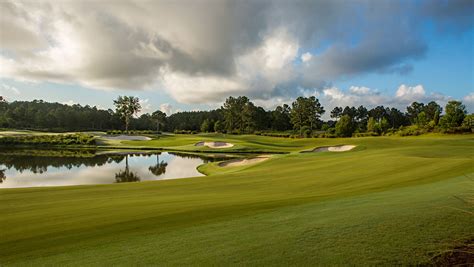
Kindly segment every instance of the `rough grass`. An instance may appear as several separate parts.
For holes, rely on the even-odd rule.
[[[474,231],[472,202],[465,201],[473,197],[473,179],[474,139],[470,136],[433,136],[402,138],[303,139],[299,140],[250,136],[231,136],[227,139],[217,136],[208,137],[239,144],[246,149],[269,149],[294,153],[279,155],[259,164],[232,168],[218,168],[215,163],[200,167],[211,176],[190,179],[108,185],[18,189],[0,189],[0,227],[2,234],[0,241],[0,262],[4,265],[127,265],[135,264],[184,265],[286,265],[290,264],[309,265],[373,265],[420,264],[427,263],[440,252],[458,245],[471,238]],[[202,136],[178,136],[159,140],[145,141],[159,147],[184,147],[207,138]],[[352,151],[340,153],[296,153],[312,147],[337,144],[354,144],[359,146]]]

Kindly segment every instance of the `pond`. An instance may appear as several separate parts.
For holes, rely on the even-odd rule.
[[[158,153],[110,153],[98,151],[72,150],[9,150],[1,149],[0,154],[0,188],[55,186],[98,184],[104,184],[172,179],[202,176],[197,170],[198,166],[204,163],[226,159],[226,155],[202,155],[180,154],[168,152]]]

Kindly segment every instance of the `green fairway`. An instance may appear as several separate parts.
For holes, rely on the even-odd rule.
[[[195,265],[315,265],[387,265],[428,263],[437,254],[474,237],[474,139],[472,135],[442,136],[352,138],[344,139],[288,139],[248,135],[172,135],[149,141],[125,141],[121,145],[197,151],[204,150],[193,145],[201,140],[233,142],[234,147],[221,150],[229,152],[283,152],[261,163],[246,166],[223,168],[214,163],[201,166],[200,170],[210,176],[189,179],[105,185],[15,189],[0,189],[0,265],[7,265]],[[347,152],[298,153],[319,146],[341,144],[357,145],[355,149]],[[206,151],[221,151],[216,149],[204,149]]]

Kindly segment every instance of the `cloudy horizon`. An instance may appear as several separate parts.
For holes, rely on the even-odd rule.
[[[140,97],[145,113],[159,109],[168,113],[184,110],[216,109],[228,96],[246,95],[257,104],[269,108],[284,103],[291,103],[295,97],[313,95],[319,98],[328,112],[335,106],[364,106],[389,105],[403,110],[413,101],[436,101],[443,106],[450,99],[462,100],[470,112],[474,112],[474,54],[473,50],[474,2],[468,0],[436,1],[225,1],[204,0],[200,1],[118,1],[114,2],[86,1],[0,1],[0,94],[10,101],[40,99],[47,101],[112,108],[112,99],[119,95],[134,95]]]

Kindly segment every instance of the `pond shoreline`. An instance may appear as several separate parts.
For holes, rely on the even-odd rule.
[[[129,150],[56,148],[52,149],[30,147],[26,148],[10,147],[6,150],[0,150],[0,190],[10,188],[22,188],[68,186],[107,184],[129,182],[138,182],[188,178],[202,176],[207,175],[200,171],[199,167],[210,162],[223,161],[238,157],[236,154],[196,153],[169,151]]]

